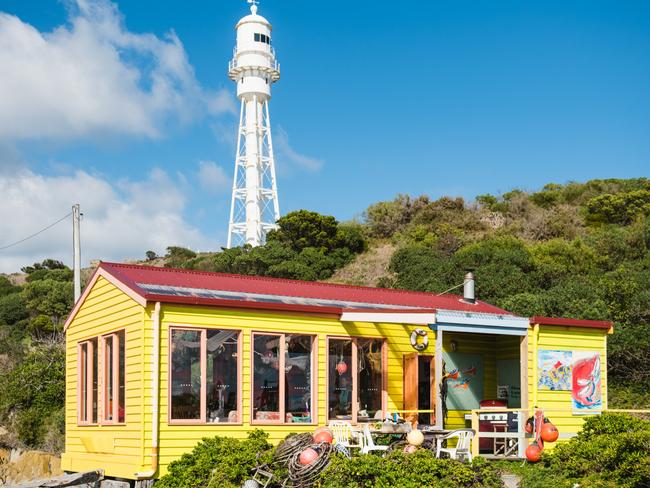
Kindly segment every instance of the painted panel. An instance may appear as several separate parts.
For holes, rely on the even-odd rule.
[[[571,390],[572,351],[549,350],[541,349],[538,354],[538,377],[537,382],[539,390],[566,391]]]
[[[602,409],[602,398],[601,369],[600,356],[598,351],[579,351],[574,353],[574,360],[572,370],[572,398],[573,412],[577,414],[590,414],[599,413]]]
[[[467,410],[474,409],[479,407],[479,403],[483,398],[483,387],[484,375],[483,356],[478,354],[468,354],[449,352],[443,352],[443,358],[446,364],[448,393],[447,398],[447,406],[449,410]]]

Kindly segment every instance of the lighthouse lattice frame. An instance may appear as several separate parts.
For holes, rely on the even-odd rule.
[[[271,85],[280,79],[280,66],[276,60],[275,52],[271,45],[271,24],[263,17],[257,14],[257,3],[251,0],[251,14],[244,17],[237,23],[237,42],[229,68],[229,78],[237,83],[237,95],[241,102],[240,118],[238,131],[227,247],[231,248],[247,244],[258,246],[264,244],[267,232],[277,227],[276,222],[280,216],[269,110],[269,101],[271,97]]]

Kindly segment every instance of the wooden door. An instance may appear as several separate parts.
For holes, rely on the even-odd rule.
[[[418,353],[410,353],[403,356],[403,409],[406,410],[418,410]],[[404,414],[404,418],[408,418],[410,414]]]

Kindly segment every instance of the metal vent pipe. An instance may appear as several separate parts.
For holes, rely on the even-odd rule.
[[[475,280],[473,272],[468,272],[465,276],[463,288],[463,300],[469,303],[476,303],[475,294]]]

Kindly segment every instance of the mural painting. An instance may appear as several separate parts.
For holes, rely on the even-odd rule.
[[[571,391],[572,351],[548,350],[539,350],[538,357],[538,388],[541,390],[566,391]]]

